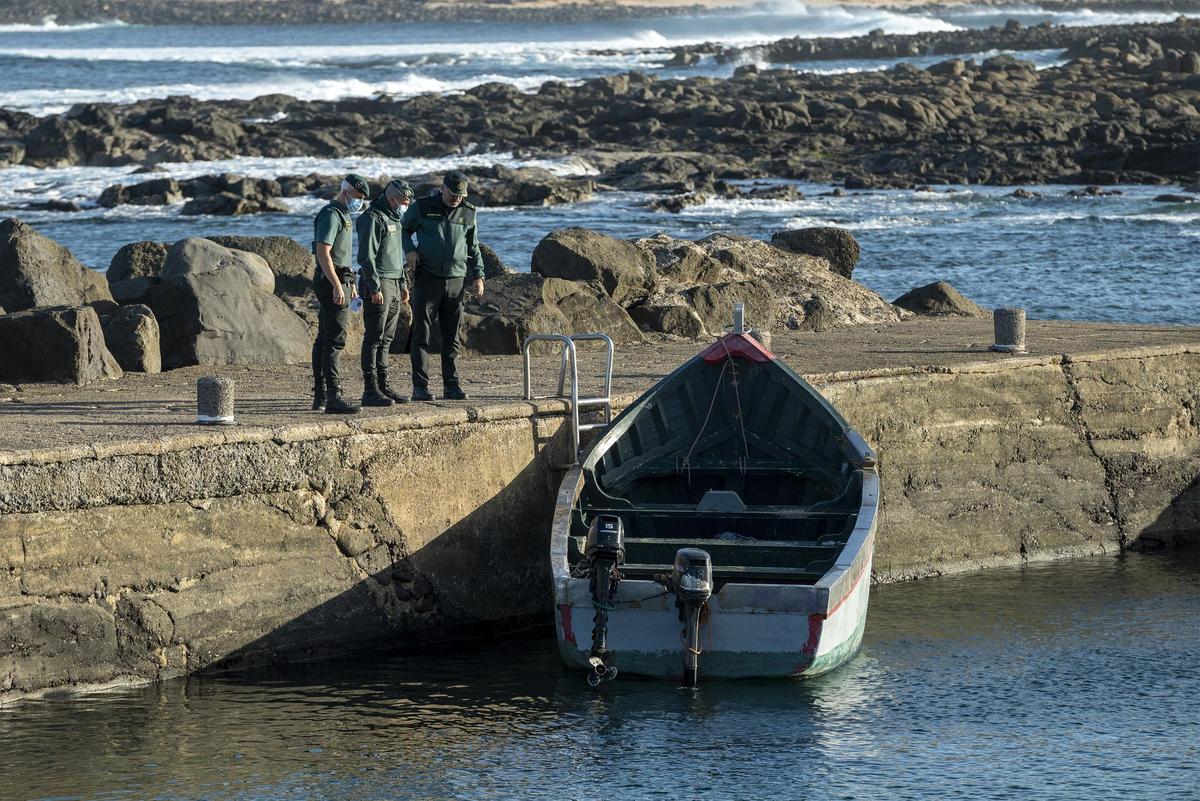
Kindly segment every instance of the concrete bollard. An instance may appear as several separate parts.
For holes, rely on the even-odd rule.
[[[234,425],[234,382],[231,378],[207,376],[199,378],[197,382],[197,416],[196,423],[202,425]]]
[[[1025,329],[1026,317],[1024,308],[1001,308],[994,311],[994,343],[989,350],[1015,354],[1022,354],[1027,353],[1025,342]]]

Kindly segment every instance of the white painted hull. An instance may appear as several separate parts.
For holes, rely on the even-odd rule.
[[[870,472],[863,488],[869,513],[862,516],[835,566],[814,586],[728,583],[709,600],[709,622],[702,627],[701,677],[710,678],[811,677],[832,669],[853,657],[861,643],[868,605],[878,491],[878,476]],[[617,608],[609,614],[608,645],[619,673],[669,679],[681,678],[683,670],[682,627],[674,596],[665,594],[663,586],[647,580],[623,580],[618,587]],[[556,625],[560,654],[568,666],[587,670],[594,614],[587,579],[571,578],[566,556],[571,509],[582,481],[577,467],[568,474],[560,492],[552,541],[552,563],[555,579]]]

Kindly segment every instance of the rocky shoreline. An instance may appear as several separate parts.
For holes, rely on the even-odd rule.
[[[0,161],[37,166],[153,164],[245,157],[451,156],[467,152],[510,152],[519,156],[584,156],[595,169],[597,188],[680,193],[721,191],[717,181],[770,176],[862,188],[974,183],[1005,185],[1048,183],[1194,183],[1200,180],[1200,22],[1183,18],[1163,25],[1113,27],[1102,38],[1087,37],[1073,45],[1077,56],[1065,65],[1043,69],[1006,55],[978,63],[952,58],[923,70],[905,63],[881,72],[819,75],[741,66],[731,79],[665,79],[634,73],[598,78],[575,85],[549,81],[533,94],[499,82],[480,85],[461,94],[312,102],[268,94],[250,101],[198,101],[184,96],[122,105],[91,103],[45,118],[0,110]]]
[[[766,62],[776,64],[845,59],[902,58],[923,56],[958,55],[996,51],[1063,50],[1065,58],[1095,58],[1128,48],[1128,43],[1152,38],[1163,48],[1192,52],[1197,46],[1196,26],[1153,23],[1120,25],[1056,26],[1046,23],[1028,27],[1011,18],[1005,25],[986,28],[887,35],[880,29],[863,36],[843,37],[793,37],[753,46],[729,46],[714,42],[671,48],[672,57],[665,65],[672,67],[688,66],[709,55],[719,63]]]
[[[0,382],[48,381],[84,384],[120,377],[124,371],[153,372],[196,365],[301,364],[309,362],[318,306],[312,287],[314,263],[309,249],[286,237],[221,236],[183,239],[173,244],[144,240],[120,248],[104,276],[81,265],[68,250],[17,219],[0,221],[0,346]],[[467,303],[461,339],[468,353],[514,356],[528,334],[575,330],[604,331],[619,345],[658,336],[700,340],[723,331],[733,304],[740,301],[766,337],[773,331],[822,331],[841,326],[895,322],[922,313],[977,316],[983,312],[938,289],[924,288],[925,305],[894,305],[851,278],[861,250],[850,232],[835,228],[812,228],[778,232],[770,242],[722,233],[691,241],[660,235],[629,242],[584,228],[565,228],[548,233],[534,250],[529,272],[514,272],[484,247],[487,291]],[[361,315],[354,315],[346,352],[351,357],[361,340]],[[403,352],[408,326],[406,311],[393,350]],[[942,301],[929,304],[930,290]]]

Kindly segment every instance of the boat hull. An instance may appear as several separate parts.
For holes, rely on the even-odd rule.
[[[782,585],[729,585],[710,599],[708,622],[702,626],[701,674],[707,678],[795,678],[815,676],[835,668],[852,658],[861,644],[868,606],[870,562],[867,558],[856,583],[830,614],[819,610],[822,606],[820,588]],[[646,580],[621,583],[617,609],[609,613],[608,640],[619,673],[674,680],[683,677],[682,623],[672,595],[662,595],[662,587]],[[594,613],[586,580],[572,578],[555,612],[560,653],[566,665],[587,670]]]
[[[839,667],[858,651],[865,627],[879,498],[879,480],[875,454],[860,435],[809,384],[743,334],[730,334],[675,371],[616,418],[564,477],[557,498],[550,549],[558,643],[566,665],[590,670],[595,609],[591,583],[598,554],[607,546],[596,545],[597,520],[608,519],[615,530],[625,530],[615,598],[601,594],[607,614],[606,640],[597,640],[596,650],[617,673],[677,680],[684,673],[684,625],[673,587],[681,548],[704,550],[710,556],[714,591],[700,615],[699,675],[707,679],[810,677]]]

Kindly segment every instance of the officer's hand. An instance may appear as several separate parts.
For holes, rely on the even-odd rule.
[[[370,303],[378,305],[383,304],[384,300],[382,292],[375,292],[370,295]]]
[[[342,306],[346,304],[346,299],[343,287],[339,284],[333,286],[333,295],[332,295],[335,305]]]
[[[484,292],[484,281],[480,278],[476,278],[473,284],[473,293],[477,298],[481,298]]]
[[[406,254],[406,261],[407,267],[411,270],[415,270],[418,264],[419,256],[417,252],[413,251]]]
[[[409,303],[410,299],[410,294],[408,289],[409,288],[405,287],[401,289],[401,293],[400,298],[402,303]]]

